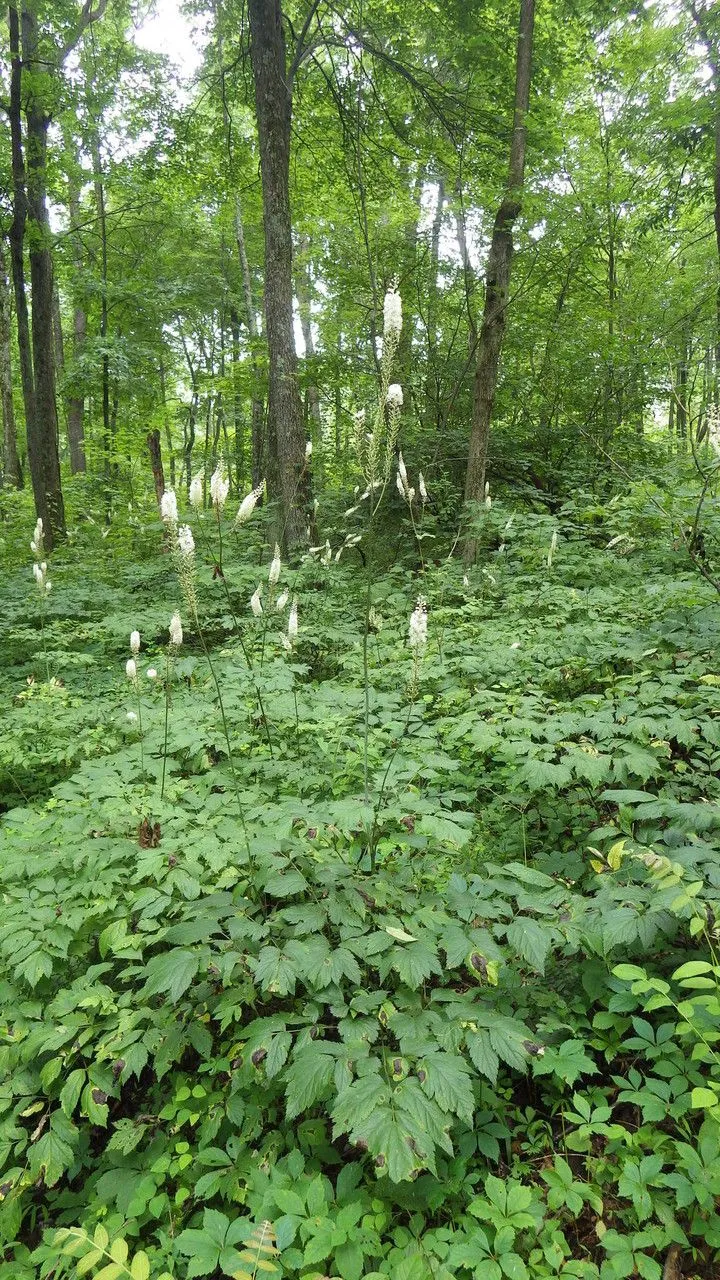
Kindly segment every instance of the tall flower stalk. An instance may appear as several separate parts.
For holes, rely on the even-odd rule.
[[[160,798],[164,796],[168,747],[169,714],[171,695],[172,675],[175,655],[183,643],[183,633],[181,619],[179,613],[175,612],[170,620],[169,629],[169,641],[166,652],[165,693],[164,737],[163,756],[163,761]]]
[[[192,620],[199,637],[205,658],[215,687],[228,753],[228,758],[235,797],[247,852],[249,864],[252,868],[253,861],[245,812],[242,802],[229,729],[220,682],[208,648],[199,616],[196,583],[195,546],[193,535],[189,526],[178,527],[176,519],[175,524],[175,542],[173,552],[181,588]]]
[[[47,598],[52,586],[47,574],[49,568],[43,558],[44,554],[44,534],[42,518],[38,517],[30,547],[35,559],[33,566],[33,574],[40,597],[40,624],[43,655],[47,682],[50,683],[49,661],[45,629]]]
[[[132,656],[126,661],[126,675],[133,689],[137,707],[138,732],[139,736],[139,747],[141,770],[141,780],[144,786],[146,779],[144,761],[144,742],[140,688],[137,665],[136,660],[140,650],[140,636],[139,631],[135,630],[130,635],[130,647]]]
[[[363,752],[363,784],[365,805],[370,803],[369,774],[369,734],[370,712],[369,645],[373,604],[372,592],[373,588],[375,520],[383,499],[392,468],[399,431],[403,395],[401,385],[389,382],[399,343],[402,326],[402,304],[397,284],[393,283],[385,295],[383,313],[383,347],[380,365],[380,385],[373,426],[369,432],[365,432],[365,416],[362,410],[355,415],[355,448],[366,486],[358,504],[367,502],[367,519],[365,545],[366,585],[362,645],[364,697]]]

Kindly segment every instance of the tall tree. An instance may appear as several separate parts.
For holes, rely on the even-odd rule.
[[[11,304],[10,287],[6,264],[4,238],[0,235],[0,406],[3,430],[2,475],[2,483],[20,487],[22,478],[17,448],[16,428],[12,388],[11,340]]]
[[[281,0],[249,0],[250,35],[263,197],[263,219],[265,242],[265,280],[264,301],[269,364],[268,409],[271,464],[271,481],[275,480],[282,513],[282,540],[289,548],[306,542],[310,502],[309,469],[306,462],[302,406],[297,379],[297,364],[293,325],[292,229],[289,188],[292,105],[292,70],[287,64]]]
[[[96,9],[86,0],[80,12],[73,14],[68,30],[51,34],[41,29],[36,7],[26,0],[9,0],[11,78],[9,110],[11,131],[13,194],[13,221],[10,238],[26,422],[27,451],[37,514],[43,519],[48,549],[64,533],[65,521],[59,459],[57,411],[55,393],[53,310],[53,264],[47,198],[47,162],[48,134],[63,66],[89,24],[101,16],[107,0],[99,0]],[[25,240],[28,244],[31,292],[31,328],[29,324],[24,259]],[[24,137],[21,115],[25,117]]]
[[[507,313],[513,252],[513,227],[521,211],[525,164],[527,130],[526,121],[530,92],[534,25],[534,0],[521,0],[516,62],[514,115],[506,189],[495,219],[486,273],[484,308],[478,347],[473,396],[473,415],[465,487],[465,501],[480,500],[484,491],[488,443]],[[465,548],[469,558],[474,558],[474,544],[471,538]]]

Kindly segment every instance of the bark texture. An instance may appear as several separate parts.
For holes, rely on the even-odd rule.
[[[84,397],[74,385],[67,398],[67,427],[71,470],[72,474],[86,472],[86,462],[84,432]],[[72,252],[76,281],[82,280],[83,266],[83,244],[78,228],[80,221],[80,192],[75,174],[71,173],[68,184],[68,201],[72,233]],[[77,362],[81,357],[87,334],[87,317],[77,283],[73,309],[73,361]],[[75,371],[74,382],[79,382],[78,375]]]
[[[3,430],[2,483],[20,488],[22,484],[22,476],[17,447],[17,441],[12,389],[11,348],[11,312],[10,287],[3,239],[0,237],[0,407]]]
[[[301,402],[297,380],[297,365],[293,327],[292,236],[289,185],[291,123],[291,101],[280,0],[249,0],[251,47],[262,183],[265,248],[265,290],[264,301],[269,363],[268,408],[271,489],[280,499],[282,517],[279,541],[290,547],[305,544],[311,499],[308,467],[305,458],[305,437]]]
[[[24,107],[26,122],[26,187],[30,276],[32,299],[32,357],[34,376],[34,414],[30,422],[26,423],[28,455],[37,510],[45,523],[47,549],[66,532],[58,447],[58,424],[55,391],[53,304],[53,267],[46,190],[47,139],[50,119],[41,97],[41,88],[46,70],[45,60],[41,56],[37,18],[29,7],[23,6],[21,22],[22,67],[29,73],[23,77]]]
[[[521,211],[526,149],[526,117],[529,103],[534,23],[534,0],[521,0],[517,53],[514,116],[506,190],[496,215],[487,267],[483,318],[478,345],[473,394],[473,415],[465,490],[465,501],[478,501],[484,494],[488,445],[506,321],[513,252],[513,227]],[[467,543],[466,556],[474,559],[475,545]]]

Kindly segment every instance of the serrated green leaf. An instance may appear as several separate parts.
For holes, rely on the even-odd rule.
[[[146,997],[156,994],[167,993],[172,1003],[176,1002],[189,987],[196,975],[199,967],[199,958],[195,953],[179,948],[175,948],[151,958],[146,967],[148,976],[142,994]]]

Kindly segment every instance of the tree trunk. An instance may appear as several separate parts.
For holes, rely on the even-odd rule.
[[[47,137],[50,120],[40,98],[47,70],[39,56],[37,18],[29,8],[23,6],[21,28],[23,74],[24,107],[27,132],[26,161],[26,207],[32,233],[29,237],[29,253],[32,306],[32,359],[34,378],[34,411],[27,425],[28,456],[37,512],[43,519],[47,550],[65,533],[65,520],[59,461],[57,412],[55,396],[53,313],[53,269],[46,192]]]
[[[692,16],[706,50],[708,63],[712,73],[711,83],[713,95],[714,166],[713,179],[714,203],[714,223],[718,263],[718,280],[716,292],[715,376],[714,401],[716,407],[720,401],[720,43],[717,36],[713,34],[706,20],[709,14],[698,9],[696,0],[691,0],[690,7]]]
[[[428,422],[434,419],[436,429],[440,424],[440,374],[438,364],[438,283],[439,249],[445,198],[444,180],[441,176],[437,183],[437,202],[431,230],[428,288],[427,319],[427,343],[426,412]]]
[[[18,488],[22,487],[22,476],[17,449],[17,441],[12,389],[11,346],[11,315],[10,282],[8,277],[3,238],[0,236],[0,406],[3,429],[2,481],[6,485],[11,485]]]
[[[473,393],[473,414],[465,490],[465,501],[479,501],[484,493],[488,444],[508,305],[513,251],[513,228],[521,210],[526,148],[526,118],[529,102],[534,21],[534,0],[521,0],[517,53],[514,116],[507,186],[495,220],[487,267],[483,318],[479,341]],[[474,540],[470,539],[465,548],[466,557],[473,560],[476,550]]]
[[[112,504],[113,452],[110,399],[110,370],[108,328],[108,250],[104,182],[98,130],[96,122],[92,127],[91,145],[93,168],[93,182],[99,229],[101,253],[100,332],[102,359],[103,462],[106,510],[109,514]]]
[[[268,409],[270,442],[275,445],[277,476],[269,476],[281,503],[282,525],[280,541],[290,548],[305,543],[311,503],[310,474],[305,457],[305,437],[298,384],[293,325],[292,235],[289,190],[291,103],[280,0],[249,0],[251,47],[262,183],[265,246],[265,311],[269,361],[269,386]]]
[[[157,504],[159,509],[165,489],[165,484],[161,450],[160,430],[156,429],[147,434],[147,442],[153,476]]]
[[[81,356],[86,339],[87,325],[86,313],[79,296],[80,281],[83,269],[83,253],[82,240],[77,228],[80,221],[80,194],[76,177],[72,172],[68,179],[68,205],[70,217],[73,265],[75,274],[73,310],[73,362],[77,362]],[[79,395],[74,388],[67,397],[67,426],[71,474],[84,473],[86,468],[84,433],[84,396]],[[73,371],[73,378],[78,379],[77,371]]]
[[[314,369],[316,354],[312,330],[311,309],[311,289],[309,267],[310,241],[308,237],[302,237],[300,248],[302,257],[296,272],[296,291],[299,315],[305,350],[305,362],[310,375],[307,387],[307,400],[310,423],[310,432],[317,468],[320,464],[322,449],[322,417],[319,391],[314,378]]]
[[[28,447],[35,441],[35,393],[31,338],[24,263],[24,241],[27,216],[27,202],[22,137],[22,63],[20,49],[20,23],[18,8],[11,3],[9,10],[11,73],[9,107],[11,138],[13,198],[13,217],[9,234],[12,279],[14,292],[21,380]],[[37,511],[49,531],[49,520],[38,460],[35,455],[31,476]]]

